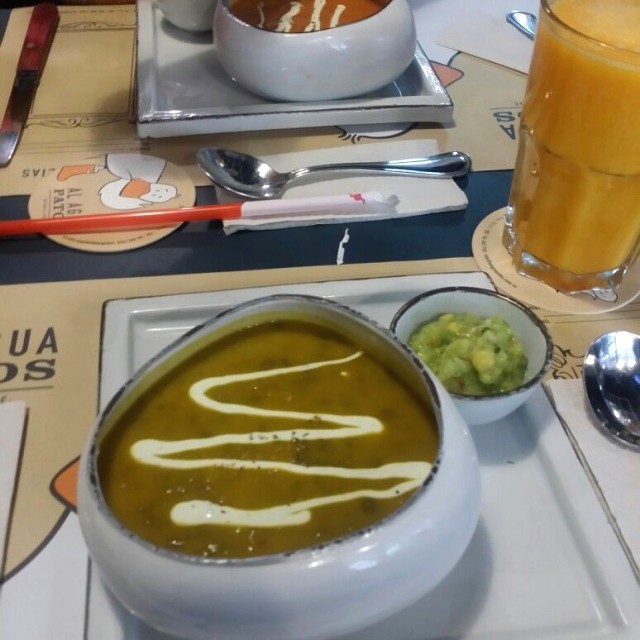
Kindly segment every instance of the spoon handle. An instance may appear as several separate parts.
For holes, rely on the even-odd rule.
[[[356,173],[367,174],[386,173],[398,176],[439,178],[448,177],[458,177],[464,175],[470,170],[471,160],[469,156],[459,151],[453,151],[432,156],[421,158],[375,162],[338,163],[312,166],[291,171],[286,177],[290,180],[297,180],[302,179],[311,174],[332,172],[339,173]]]
[[[511,24],[523,34],[532,40],[534,40],[537,27],[537,17],[533,14],[523,11],[515,10],[509,12],[506,17],[507,21]]]

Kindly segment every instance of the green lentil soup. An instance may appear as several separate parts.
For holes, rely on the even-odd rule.
[[[223,558],[240,558],[294,551],[363,530],[399,509],[427,479],[439,449],[439,432],[432,408],[368,346],[310,319],[286,319],[261,322],[226,335],[201,349],[160,378],[114,420],[99,443],[98,468],[101,487],[110,509],[127,528],[156,545],[185,554]]]

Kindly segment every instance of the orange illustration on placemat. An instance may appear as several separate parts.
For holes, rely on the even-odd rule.
[[[100,172],[108,172],[113,177],[98,190],[101,203],[106,207],[118,210],[130,210],[166,202],[177,197],[177,185],[159,182],[167,166],[167,161],[155,157],[132,154],[106,154],[104,164],[88,164],[66,165],[61,168],[57,175],[58,182],[64,182],[76,176],[96,174]]]
[[[438,62],[432,61],[431,64],[436,74],[446,88],[464,76],[464,72],[452,66],[443,64]]]
[[[58,472],[52,480],[50,487],[52,494],[69,509],[75,511],[77,506],[77,482],[79,463],[79,458],[76,458]]]
[[[29,213],[32,218],[57,217],[102,213],[114,213],[120,211],[167,207],[191,207],[195,202],[195,186],[182,169],[160,158],[132,153],[113,153],[95,158],[85,158],[75,163],[64,164],[55,174],[50,175],[34,190],[29,202]],[[96,252],[122,251],[141,247],[163,238],[175,230],[175,226],[144,230],[49,236],[52,240],[72,248]]]

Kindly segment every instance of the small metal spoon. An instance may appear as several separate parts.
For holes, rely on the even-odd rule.
[[[273,199],[281,197],[286,189],[294,183],[299,184],[316,180],[322,175],[339,174],[384,174],[397,176],[430,177],[438,178],[462,176],[470,170],[471,160],[465,153],[455,151],[422,158],[381,162],[362,162],[327,164],[300,168],[281,174],[259,159],[247,154],[229,150],[214,148],[201,148],[196,155],[197,163],[207,176],[217,185],[237,195],[250,199]]]
[[[526,36],[532,40],[534,40],[537,27],[537,18],[534,14],[518,10],[507,12],[506,18],[508,22]]]
[[[640,336],[626,331],[615,331],[601,336],[594,341],[588,350],[583,364],[583,379],[586,395],[593,411],[605,433],[627,448],[640,451]]]

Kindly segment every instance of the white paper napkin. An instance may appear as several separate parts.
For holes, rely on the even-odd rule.
[[[593,419],[587,406],[582,380],[553,380],[548,383],[557,410],[579,450],[581,461],[587,472],[600,491],[603,500],[611,515],[610,519],[611,523],[622,542],[636,575],[640,581],[640,511],[638,507],[640,495],[640,454],[617,445],[600,432]]]
[[[436,38],[439,45],[463,52],[514,69],[523,73],[528,73],[533,49],[533,42],[506,22],[506,17],[501,19],[482,11],[469,11],[460,16]]]
[[[271,216],[267,219],[253,218],[224,221],[224,229],[227,234],[243,229],[267,229],[320,224],[353,222],[420,215],[430,213],[464,209],[468,203],[466,196],[453,179],[379,176],[353,176],[324,180],[301,186],[294,186],[286,191],[283,199],[346,194],[358,192],[379,192],[396,195],[398,199],[395,212],[366,214],[275,217]],[[312,150],[267,156],[262,158],[278,171],[287,171],[305,166],[338,162],[394,160],[428,156],[439,152],[437,141],[430,140],[398,140],[366,144],[346,145],[334,148]],[[219,202],[231,202],[234,198],[221,189],[216,189]]]
[[[18,466],[26,415],[26,406],[24,402],[13,401],[11,402],[0,402],[0,567],[3,566],[6,535],[8,530],[9,518],[16,480],[16,473]]]

